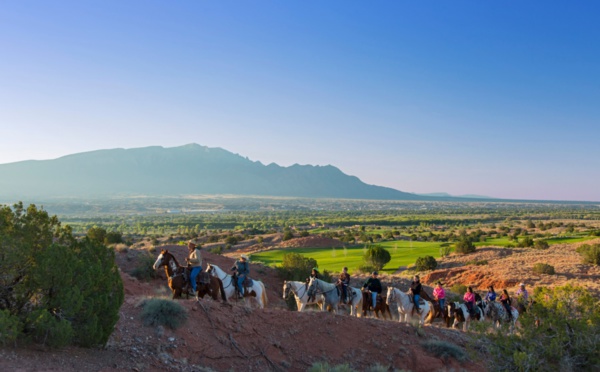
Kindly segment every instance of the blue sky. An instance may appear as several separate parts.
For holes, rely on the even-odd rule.
[[[369,183],[420,193],[443,191],[453,194],[475,194],[524,199],[600,200],[600,50],[599,3],[586,1],[564,2],[487,2],[347,1],[45,1],[9,0],[0,2],[0,164],[29,159],[48,159],[78,152],[117,147],[178,146],[192,142],[225,149],[264,163],[332,165]]]

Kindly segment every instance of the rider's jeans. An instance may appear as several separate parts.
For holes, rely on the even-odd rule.
[[[246,277],[245,275],[242,275],[237,278],[237,283],[239,291],[242,296],[244,296],[244,294],[243,283]]]
[[[190,279],[193,290],[195,293],[197,290],[197,286],[196,279],[199,273],[200,273],[202,269],[199,265],[198,267],[192,267],[190,274]]]
[[[378,293],[377,292],[373,292],[371,293],[372,297],[372,303],[374,309],[376,306],[377,297]]]

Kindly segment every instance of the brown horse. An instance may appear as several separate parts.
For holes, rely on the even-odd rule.
[[[164,265],[168,280],[168,284],[173,294],[173,299],[177,298],[181,298],[185,288],[186,298],[190,299],[187,289],[192,286],[187,279],[189,274],[187,268],[180,265],[174,255],[167,250],[162,250],[153,266],[155,270]],[[219,278],[208,275],[203,276],[202,271],[197,278],[197,297],[202,298],[207,294],[216,301],[220,292],[221,294],[223,303],[227,301],[225,295],[222,282]]]
[[[448,311],[445,309],[441,309],[440,304],[439,306],[439,301],[435,300],[423,289],[420,294],[422,299],[431,303],[433,307],[428,316],[425,323],[433,323],[433,320],[441,316],[443,320],[446,321]]]
[[[362,292],[363,298],[362,305],[363,317],[366,317],[367,311],[372,310],[377,318],[380,318],[379,314],[381,311],[381,316],[386,320],[386,313],[391,321],[392,317],[391,312],[386,300],[386,296],[378,295],[377,297],[376,306],[373,310],[372,305],[372,301],[371,292],[366,290]]]

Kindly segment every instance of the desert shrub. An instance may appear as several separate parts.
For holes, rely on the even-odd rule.
[[[530,237],[526,237],[519,241],[518,242],[517,246],[522,248],[531,247],[534,245],[534,242],[532,238]]]
[[[0,310],[0,345],[4,346],[10,343],[14,343],[17,339],[21,332],[21,323],[18,317],[12,314],[7,310]]]
[[[308,230],[302,230],[300,234],[301,237],[306,237],[310,236],[310,234]]]
[[[370,274],[371,273],[377,269],[373,266],[369,265],[360,265],[357,269],[359,272],[364,273]]]
[[[450,291],[451,291],[458,294],[464,294],[467,290],[467,286],[463,284],[455,284],[450,287]]]
[[[477,266],[486,265],[488,264],[488,261],[486,260],[471,260],[464,263],[467,265],[473,265]]]
[[[389,252],[384,248],[378,245],[370,245],[366,247],[366,251],[363,257],[363,261],[365,265],[373,266],[376,270],[380,270],[391,260],[391,256]]]
[[[62,226],[56,216],[50,217],[48,213],[31,204],[26,210],[20,202],[12,207],[0,207],[0,251],[4,255],[0,261],[0,310],[10,311],[19,321],[18,328],[22,330],[21,337],[53,346],[72,344],[84,346],[105,345],[118,319],[118,312],[123,300],[123,286],[115,261],[114,250],[88,238],[76,241],[69,226]]]
[[[442,257],[446,257],[450,254],[452,249],[449,243],[442,243],[439,249],[440,256]]]
[[[533,246],[536,249],[548,249],[549,247],[549,245],[547,241],[543,240],[536,240]]]
[[[122,243],[123,241],[122,237],[122,233],[117,231],[111,231],[106,233],[106,235],[104,239],[104,244],[115,244]]]
[[[577,252],[582,256],[583,263],[596,265],[600,265],[600,244],[589,245],[587,244],[583,244],[577,248]]]
[[[282,240],[284,241],[289,240],[295,237],[290,229],[286,229],[283,234]]]
[[[180,304],[172,300],[154,298],[146,300],[142,303],[143,308],[141,314],[144,325],[149,326],[156,326],[160,325],[175,329],[179,328],[187,319],[187,313],[184,307]]]
[[[306,371],[309,372],[355,372],[355,371],[350,365],[346,364],[344,364],[332,366],[325,362],[319,362],[317,363],[313,363],[311,367]]]
[[[234,245],[238,243],[239,241],[238,237],[233,235],[232,236],[228,236],[225,240],[226,245],[227,244]]]
[[[119,253],[127,253],[129,249],[130,248],[126,245],[121,243],[114,246],[115,251]]]
[[[466,351],[454,344],[448,342],[436,340],[428,340],[421,343],[421,346],[426,350],[437,357],[446,360],[451,357],[461,362],[466,361],[468,358]]]
[[[221,255],[223,251],[223,247],[221,246],[217,246],[207,250],[211,253]]]
[[[532,271],[536,274],[543,274],[554,275],[555,271],[554,267],[548,264],[542,263],[536,263],[533,267]]]
[[[487,347],[491,360],[488,366],[497,371],[553,371],[557,370],[584,371],[598,370],[600,366],[600,353],[596,352],[600,349],[600,305],[597,299],[585,288],[568,285],[554,288],[536,287],[533,295],[534,303],[527,313],[519,315],[519,333],[508,335],[502,330],[488,335],[490,342]]]
[[[422,271],[433,270],[437,267],[437,262],[434,257],[430,256],[424,256],[426,257],[421,257],[417,258],[415,265],[415,269],[418,271]]]
[[[132,270],[131,275],[136,278],[143,281],[149,281],[158,277],[158,274],[156,270],[154,270],[153,265],[156,260],[153,256],[147,253],[139,254],[137,261],[138,261],[136,267]]]
[[[466,254],[470,253],[475,252],[476,249],[472,242],[467,238],[461,238],[455,245],[455,252],[459,254]]]
[[[94,226],[88,230],[86,235],[89,239],[98,243],[104,243],[106,238],[107,232],[105,229],[100,227]]]
[[[309,277],[313,267],[317,267],[317,261],[312,258],[308,258],[298,253],[291,252],[283,255],[281,266],[277,268],[278,273],[281,278],[285,280],[291,280],[302,281]]]
[[[49,312],[42,309],[38,309],[28,314],[27,330],[28,330],[27,334],[33,341],[53,347],[58,348],[66,346],[71,343],[73,336],[73,329],[69,321],[55,316]]]

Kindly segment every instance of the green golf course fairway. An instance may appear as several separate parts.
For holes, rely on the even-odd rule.
[[[293,252],[301,254],[307,257],[316,259],[320,269],[335,272],[340,272],[343,266],[347,266],[350,272],[354,271],[363,264],[364,247],[343,248],[339,247],[337,248],[297,248],[279,249],[253,254],[251,254],[251,262],[261,262],[271,266],[276,266],[281,263],[284,254]],[[389,242],[377,243],[388,250],[391,256],[391,261],[384,267],[382,271],[388,273],[393,273],[401,266],[413,265],[418,257],[427,256],[440,257],[440,242],[420,242],[398,241],[393,241]]]
[[[355,247],[347,248],[337,247],[335,248],[296,248],[276,249],[250,255],[252,262],[261,262],[270,266],[278,266],[282,261],[284,253],[299,253],[306,257],[316,259],[320,269],[335,272],[341,272],[342,267],[347,266],[351,273],[363,264],[364,247]],[[399,240],[376,243],[390,251],[391,261],[380,271],[393,274],[399,267],[414,265],[417,257],[432,256],[439,260],[442,242],[423,242]],[[503,247],[516,244],[507,238],[489,239],[485,242],[474,242],[475,247],[490,246]],[[581,242],[595,237],[559,237],[547,239],[548,244],[570,243]]]

